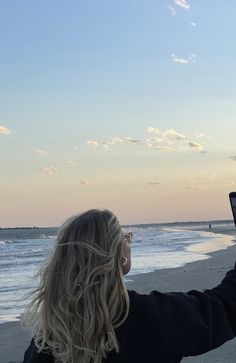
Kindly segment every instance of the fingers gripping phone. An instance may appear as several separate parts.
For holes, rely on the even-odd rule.
[[[231,192],[229,195],[230,202],[233,215],[235,225],[236,227],[236,192]]]

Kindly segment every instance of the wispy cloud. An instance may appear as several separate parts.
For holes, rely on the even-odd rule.
[[[184,64],[188,64],[189,62],[189,60],[187,58],[177,57],[173,54],[172,55],[172,62],[175,63]]]
[[[227,186],[231,186],[235,184],[234,180],[232,180],[228,179],[230,180],[225,180],[223,181],[223,185]]]
[[[212,136],[204,134],[205,133],[196,133],[195,135],[195,139],[212,139]]]
[[[190,53],[188,58],[189,62],[194,63],[198,62],[197,61],[197,55],[194,53]]]
[[[67,163],[68,164],[73,167],[79,166],[78,165],[78,163],[77,162],[72,160],[68,160]]]
[[[155,133],[157,134],[161,131],[157,128],[151,127],[148,127],[147,130],[148,133]]]
[[[59,169],[53,166],[48,167],[40,168],[39,170],[45,174],[51,176],[59,171]]]
[[[192,27],[196,27],[197,26],[196,22],[190,22],[190,24]]]
[[[234,155],[232,156],[229,157],[234,161],[236,161],[236,155]]]
[[[175,150],[173,146],[175,144],[170,140],[164,138],[152,137],[146,140],[148,140],[147,146],[156,150],[165,151],[173,151]]]
[[[42,149],[37,149],[33,152],[35,152],[35,154],[40,155],[45,155],[47,153],[46,150]]]
[[[149,185],[151,186],[155,186],[160,184],[160,182],[156,181],[149,181]]]
[[[150,126],[146,130],[148,137],[144,138],[135,138],[128,136],[122,137],[109,137],[106,139],[101,141],[97,141],[93,140],[93,143],[87,142],[88,145],[97,147],[99,146],[108,149],[114,145],[135,145],[140,147],[143,146],[153,149],[161,151],[185,151],[189,149],[189,147],[198,151],[199,152],[206,152],[202,145],[192,140],[190,140],[182,133],[171,128],[162,131],[158,128]]]
[[[109,175],[108,174],[107,179],[112,180],[116,179],[115,178],[115,176],[113,175]]]
[[[179,138],[180,136],[181,140],[183,138],[187,138],[184,135],[178,132],[172,128],[162,131],[158,128],[152,127],[148,127],[147,131],[148,133],[157,134],[160,136],[154,138],[156,139],[154,140],[161,141],[164,139],[159,137],[162,137],[167,138],[171,137],[175,136],[173,137]]]
[[[193,184],[187,184],[187,189],[196,191],[201,190],[200,186]]]
[[[28,184],[30,187],[34,187],[37,186],[37,183],[33,181],[29,181],[31,182],[28,182]]]
[[[187,0],[176,0],[174,1],[176,5],[181,7],[187,10],[191,9],[190,8],[190,5]]]
[[[172,59],[172,63],[187,64],[192,63],[196,63],[197,61],[197,55],[194,53],[189,53],[188,57],[178,57],[174,54],[171,55]]]
[[[143,144],[144,142],[143,140],[131,138],[132,137],[125,137],[123,140],[123,142],[127,143],[136,144]]]
[[[201,190],[201,188],[198,182],[194,179],[190,179],[186,184],[187,184],[187,189],[197,191],[197,190]]]
[[[3,135],[7,135],[11,134],[11,132],[8,128],[4,126],[0,126],[0,136],[2,134]]]
[[[171,15],[176,16],[177,16],[176,10],[175,10],[173,6],[172,8],[172,6],[168,4],[167,6],[171,14]]]
[[[212,175],[207,175],[206,178],[208,180],[213,181],[217,179],[218,175],[216,174],[210,174]]]
[[[175,151],[175,149],[171,147],[167,146],[154,145],[156,146],[152,147],[157,150],[164,151]]]
[[[177,140],[186,140],[186,136],[178,132],[171,128],[172,129],[168,129],[162,133],[165,137],[169,138],[173,138],[172,137],[176,139]]]
[[[88,145],[97,146],[99,145],[97,141],[93,140],[88,140],[87,143]]]
[[[89,185],[90,184],[89,181],[84,179],[85,180],[83,180],[79,183],[82,185]]]
[[[113,168],[111,169],[117,168],[117,165],[113,163],[111,164],[106,164],[105,166],[109,168]]]
[[[73,160],[70,160],[64,161],[63,160],[59,162],[54,166],[50,166],[38,168],[40,172],[49,176],[51,176],[57,173],[67,173],[70,167],[78,167],[78,163],[77,162]]]
[[[204,150],[203,144],[202,146],[201,144],[191,141],[189,141],[188,144],[190,148],[196,149],[200,151]]]
[[[145,140],[147,145],[149,148],[153,148],[157,150],[169,151],[173,151],[175,150],[174,145],[174,141],[183,141],[187,139],[185,135],[181,133],[178,132],[172,128],[162,131],[158,129],[153,127],[148,127],[149,133],[156,134],[158,133],[158,137],[152,136],[154,137],[150,137]]]
[[[124,139],[117,137],[112,137],[110,140],[109,144],[120,144],[124,143]],[[128,138],[129,140],[129,137]]]

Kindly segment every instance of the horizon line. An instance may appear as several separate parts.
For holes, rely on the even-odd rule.
[[[199,223],[197,224],[222,223],[231,223],[235,224],[233,219],[219,219],[217,220],[196,220],[184,221],[164,222],[157,222],[143,223],[125,224],[121,224],[122,227],[137,226],[142,226],[159,225],[163,225],[182,224],[192,224]],[[13,227],[0,227],[0,230],[19,229],[39,229],[56,228],[60,228],[60,226],[17,226]]]

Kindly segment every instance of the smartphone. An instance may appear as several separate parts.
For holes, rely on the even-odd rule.
[[[231,192],[230,194],[229,192],[229,197],[232,211],[234,219],[235,227],[236,225],[236,192]]]

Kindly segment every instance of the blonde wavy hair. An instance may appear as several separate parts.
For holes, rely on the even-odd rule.
[[[40,280],[39,286],[34,292],[33,298],[27,307],[23,319],[23,325],[29,328],[33,335],[35,344],[39,351],[52,352],[56,362],[69,363],[100,363],[112,349],[119,353],[119,345],[116,334],[115,329],[124,322],[128,315],[129,309],[129,296],[123,280],[122,261],[122,250],[124,243],[124,235],[116,216],[108,210],[90,210],[66,221],[59,231],[53,251],[47,262],[41,267],[38,273]]]

